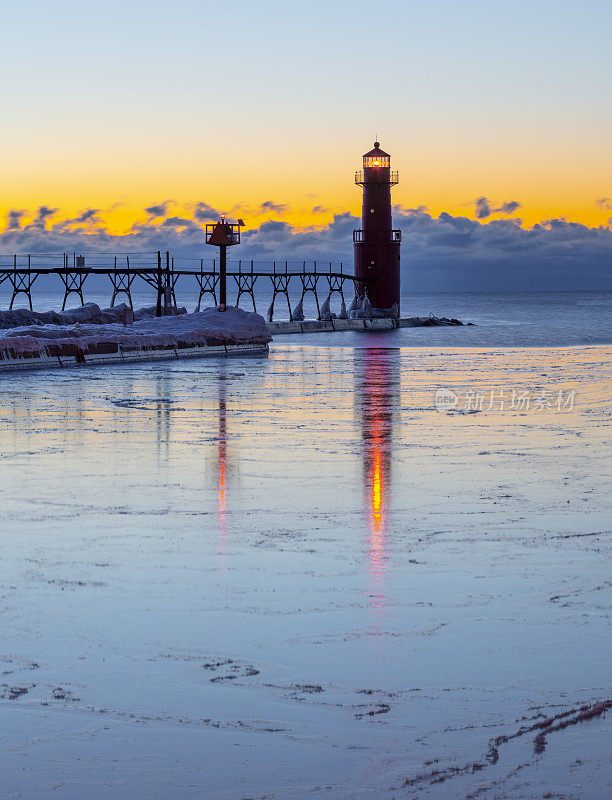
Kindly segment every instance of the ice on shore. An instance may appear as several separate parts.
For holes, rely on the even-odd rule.
[[[0,329],[14,328],[30,325],[58,325],[65,326],[80,323],[102,324],[123,323],[126,313],[131,314],[132,309],[123,303],[116,306],[102,309],[95,303],[87,303],[82,306],[57,312],[53,311],[40,312],[27,309],[0,310]],[[139,309],[133,312],[134,319],[138,320],[156,317],[156,305]],[[169,315],[178,315],[188,313],[185,307],[171,307]]]
[[[360,300],[356,295],[350,306],[348,314],[349,318],[356,319],[364,319],[392,317],[397,319],[400,315],[400,310],[397,303],[389,308],[382,309],[373,307],[367,295]]]
[[[264,344],[272,340],[263,318],[259,314],[232,307],[221,313],[217,308],[209,308],[197,313],[140,319],[128,326],[114,322],[96,322],[91,319],[99,319],[111,310],[100,311],[99,307],[92,305],[65,313],[78,317],[72,324],[30,324],[4,330],[0,336],[0,351],[17,356],[25,354],[41,354],[54,355],[57,349],[65,347],[76,348],[85,353],[104,345],[115,345],[130,349],[145,349],[218,344]],[[79,313],[83,320],[78,322]],[[12,312],[0,312],[4,315]]]

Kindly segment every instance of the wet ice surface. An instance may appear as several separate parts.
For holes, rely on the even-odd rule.
[[[0,731],[2,796],[13,798],[371,798],[609,798],[610,712],[548,733],[538,746],[536,725],[552,715],[573,723],[582,708],[610,698],[609,581],[604,435],[610,411],[609,348],[503,350],[463,349],[334,349],[273,346],[268,359],[203,360],[22,375],[1,385]],[[469,389],[577,390],[574,410],[436,412],[433,395],[443,385],[461,393]]]

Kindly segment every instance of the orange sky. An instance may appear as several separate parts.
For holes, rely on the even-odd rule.
[[[1,55],[9,79],[3,87],[3,146],[0,152],[0,216],[15,208],[33,212],[41,205],[60,208],[56,219],[73,217],[86,208],[98,208],[111,233],[122,233],[145,218],[144,207],[173,199],[172,213],[188,215],[190,205],[201,201],[230,213],[238,200],[247,204],[240,214],[253,228],[266,218],[281,218],[298,225],[324,225],[335,212],[360,211],[360,194],[352,175],[377,134],[401,175],[393,201],[405,207],[426,206],[432,214],[474,215],[474,199],[486,195],[494,207],[511,200],[522,203],[517,215],[526,226],[557,216],[594,226],[607,224],[612,212],[595,202],[612,196],[612,113],[608,102],[611,55],[608,33],[612,7],[593,0],[550,0],[509,2],[380,0],[375,10],[364,0],[313,0],[306,6],[289,6],[276,0],[236,1],[229,19],[223,7],[189,0],[172,3],[109,0],[104,6],[57,0],[51,14],[46,3],[13,5],[6,13],[7,35]],[[360,46],[365,24],[374,17],[383,37],[366,48]],[[265,201],[288,205],[285,213],[256,214],[254,210]],[[22,41],[28,41],[28,58],[23,57]],[[314,205],[329,211],[313,215]]]
[[[53,148],[53,157],[23,143],[3,173],[9,191],[3,192],[0,214],[5,215],[9,209],[24,209],[32,215],[40,204],[59,209],[56,219],[74,217],[85,208],[97,208],[112,233],[121,233],[148,217],[143,208],[168,200],[176,201],[169,208],[173,215],[191,217],[196,202],[204,202],[220,210],[244,217],[248,225],[256,226],[265,219],[283,219],[297,225],[322,225],[336,213],[348,210],[359,215],[361,194],[353,182],[354,170],[360,168],[360,155],[372,145],[365,136],[352,134],[349,142],[335,141],[321,150],[315,142],[303,142],[303,149],[279,147],[273,154],[264,146],[255,148],[245,135],[227,143],[221,155],[208,136],[178,138],[169,157],[162,142],[154,140],[140,146],[135,140],[99,141],[95,155],[73,135]],[[575,151],[570,140],[518,142],[495,148],[426,140],[427,131],[422,129],[420,141],[414,131],[410,139],[396,135],[381,142],[392,154],[392,166],[400,171],[400,183],[393,191],[393,202],[407,208],[424,205],[436,216],[441,212],[474,217],[474,199],[486,195],[494,206],[514,199],[523,205],[516,214],[528,226],[548,218],[562,217],[591,226],[606,225],[612,213],[595,200],[612,195],[612,168],[602,162],[600,147]],[[286,211],[258,212],[264,200],[288,206]],[[327,210],[322,213],[312,213],[317,206]]]

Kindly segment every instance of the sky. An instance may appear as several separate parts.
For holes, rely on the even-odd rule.
[[[599,237],[597,247],[612,255],[612,107],[610,103],[612,4],[607,0],[421,1],[312,0],[306,3],[237,0],[230,5],[204,0],[79,2],[22,2],[3,5],[3,46],[0,51],[2,128],[0,167],[0,252],[97,246],[147,247],[155,241],[175,241],[195,252],[201,244],[200,225],[220,212],[246,220],[253,253],[318,257],[346,220],[360,215],[361,194],[352,177],[377,135],[401,177],[392,194],[399,226],[422,223],[425,214],[442,232],[450,219],[484,228],[506,221],[508,230],[559,232],[559,224]],[[350,258],[350,234],[346,243],[335,242],[328,256]],[[485,230],[480,239],[494,240]]]

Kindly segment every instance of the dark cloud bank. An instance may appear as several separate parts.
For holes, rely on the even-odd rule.
[[[520,228],[520,220],[502,219],[480,222],[495,212],[512,213],[519,205],[512,201],[512,208],[492,209],[486,198],[479,198],[481,213],[478,220],[443,213],[435,219],[422,207],[415,209],[394,209],[394,225],[402,230],[402,265],[404,285],[417,291],[611,289],[612,230],[604,227],[593,228],[563,220],[551,220],[528,229]],[[214,250],[203,245],[202,223],[218,215],[213,208],[203,202],[195,205],[192,217],[166,216],[167,204],[148,207],[149,222],[135,225],[128,234],[113,237],[104,228],[95,209],[88,209],[74,219],[53,223],[57,211],[43,205],[31,224],[22,225],[23,212],[16,210],[9,212],[4,232],[0,234],[0,252],[5,255],[13,253],[117,252],[169,250],[176,255],[212,257]],[[349,268],[352,264],[352,230],[360,226],[360,220],[348,213],[340,213],[324,228],[296,228],[283,221],[267,221],[258,228],[243,230],[243,244],[231,254],[244,259],[300,261],[316,259],[320,262],[342,260]]]

